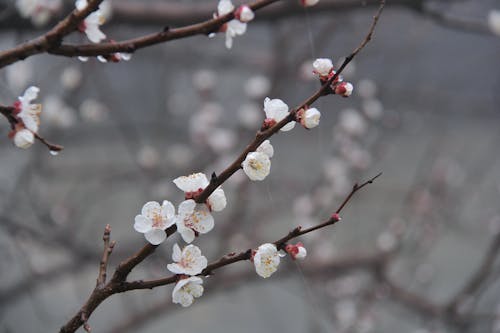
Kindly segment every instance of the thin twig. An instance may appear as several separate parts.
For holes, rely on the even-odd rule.
[[[99,272],[98,277],[96,283],[96,287],[101,288],[106,282],[107,274],[107,270],[109,258],[112,252],[115,245],[115,241],[110,241],[111,226],[107,224],[104,231],[103,238],[103,244],[104,242],[102,258],[100,262],[99,268]]]

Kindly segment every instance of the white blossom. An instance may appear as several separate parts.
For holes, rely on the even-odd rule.
[[[69,66],[64,69],[62,73],[60,78],[62,86],[66,89],[71,90],[73,90],[77,88],[81,85],[83,75],[81,70],[78,67],[74,66]]]
[[[335,93],[342,96],[343,97],[347,97],[351,96],[352,93],[354,88],[352,84],[348,82],[342,82],[336,85],[335,86]]]
[[[277,249],[275,245],[270,243],[266,243],[259,246],[254,255],[253,260],[256,271],[258,275],[264,278],[270,277],[277,269],[280,262],[280,256]]]
[[[34,142],[34,133],[27,129],[22,129],[15,132],[13,140],[15,145],[20,148],[26,149],[30,147]]]
[[[40,122],[39,115],[41,112],[41,104],[31,104],[32,101],[37,98],[40,89],[34,86],[30,86],[25,92],[23,96],[18,97],[19,101],[15,103],[15,107],[18,112],[17,116],[21,119],[23,123],[26,128],[34,133],[38,133],[38,127]]]
[[[268,119],[274,119],[277,123],[289,115],[288,109],[289,111],[288,105],[284,103],[281,99],[271,99],[267,96],[264,101],[264,111]],[[281,131],[288,131],[294,128],[295,124],[295,121],[291,121],[281,128]]]
[[[255,150],[258,152],[264,153],[265,154],[270,158],[272,158],[274,154],[274,149],[270,142],[270,140],[266,140]]]
[[[255,15],[251,8],[250,7],[246,5],[243,5],[239,7],[235,14],[236,18],[242,22],[245,23],[252,21],[254,19]]]
[[[180,304],[184,307],[190,306],[193,302],[195,298],[202,296],[204,290],[202,285],[203,281],[201,278],[192,276],[188,278],[179,280],[173,290],[172,295],[172,299],[174,304]]]
[[[260,106],[254,103],[249,104],[243,104],[239,107],[238,111],[238,115],[239,121],[244,128],[252,130],[256,128],[261,120],[261,111]]]
[[[325,76],[326,77],[331,73],[333,69],[333,65],[332,60],[325,58],[317,58],[313,63],[313,72],[321,76]]]
[[[490,10],[489,14],[488,15],[488,25],[491,31],[492,32],[496,35],[499,35],[500,37],[500,10]]]
[[[139,232],[144,234],[146,239],[153,245],[157,245],[163,242],[166,238],[165,230],[175,223],[175,209],[171,202],[165,200],[161,206],[158,202],[151,201],[146,203],[143,207],[140,214],[135,217],[134,229]]]
[[[300,0],[302,5],[306,7],[312,6],[316,5],[319,1],[320,0]]]
[[[210,209],[210,210],[215,211],[221,211],[226,207],[227,203],[226,197],[224,192],[222,188],[220,187],[219,187],[208,197],[207,202]]]
[[[172,273],[189,275],[193,276],[201,273],[207,266],[207,259],[201,254],[201,250],[195,245],[189,245],[185,247],[181,250],[178,244],[174,244],[173,249],[172,258],[175,263],[169,264],[168,263],[167,267]]]
[[[176,186],[180,189],[185,192],[187,198],[192,198],[196,195],[202,192],[209,184],[209,182],[205,174],[201,173],[195,173],[188,176],[182,176],[177,178],[173,181]],[[207,202],[210,209],[214,211],[219,211],[223,210],[226,206],[226,199],[225,194],[221,187],[219,187],[208,197]]]
[[[223,31],[225,28],[226,36],[226,42],[225,44],[228,49],[232,48],[233,43],[232,39],[238,35],[242,35],[246,32],[247,24],[238,20],[239,19],[233,19],[224,25]],[[234,6],[230,0],[220,0],[218,4],[217,12],[218,10],[218,16],[222,16],[228,14],[234,10]]]
[[[270,172],[271,162],[268,155],[262,152],[251,152],[247,154],[246,159],[242,162],[242,166],[245,173],[250,179],[255,181],[257,180],[261,181],[261,180],[265,179]]]
[[[194,240],[196,233],[205,234],[214,228],[214,220],[208,209],[205,205],[201,205],[197,206],[194,200],[190,199],[182,202],[178,208],[178,214],[176,218],[177,231],[181,234],[181,236],[186,243],[190,243]]]
[[[299,242],[295,245],[289,244],[285,246],[285,251],[291,255],[294,260],[298,259],[302,260],[303,259],[307,256],[307,251],[301,242]]]
[[[16,0],[16,6],[21,16],[25,18],[30,18],[33,24],[37,26],[43,26],[50,20],[52,15],[60,9],[61,5],[61,0]]]
[[[310,108],[305,111],[303,116],[301,120],[305,128],[310,129],[315,127],[319,125],[321,115],[320,111],[315,108]]]
[[[251,98],[255,98],[258,99],[262,98],[270,91],[271,87],[271,83],[268,77],[261,75],[256,75],[249,78],[245,83],[244,89],[246,94]]]
[[[99,26],[105,23],[105,17],[99,8],[97,10],[93,12],[84,19],[81,23],[79,29],[86,34],[89,40],[94,43],[98,43],[105,39],[106,35],[100,30]],[[77,0],[75,4],[76,8],[81,11],[85,9],[88,4],[87,0]]]
[[[339,120],[339,126],[346,132],[351,135],[355,136],[359,136],[365,133],[367,129],[367,125],[365,120],[359,113],[359,112],[353,109],[346,109],[341,112]]]

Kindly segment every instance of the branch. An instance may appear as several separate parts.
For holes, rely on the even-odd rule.
[[[199,23],[173,29],[166,27],[160,32],[151,34],[141,37],[118,42],[114,42],[95,44],[83,44],[79,45],[61,44],[62,37],[72,31],[78,24],[67,27],[63,23],[67,21],[69,25],[75,21],[67,19],[77,15],[81,22],[90,12],[83,16],[83,13],[88,11],[91,3],[96,10],[102,0],[95,0],[90,2],[85,11],[80,12],[75,10],[70,16],[45,35],[27,43],[6,51],[0,53],[0,68],[17,61],[22,60],[32,55],[46,52],[50,54],[59,55],[70,57],[108,55],[119,52],[132,53],[139,49],[177,39],[184,38],[200,34],[208,35],[217,31],[227,22],[234,19],[234,12]],[[280,0],[260,0],[248,5],[252,10],[256,11]]]
[[[89,0],[86,8],[80,11],[76,9],[71,12],[66,18],[61,21],[48,32],[41,36],[6,51],[0,52],[0,68],[2,68],[17,61],[22,60],[32,55],[43,53],[58,47],[61,43],[63,38],[75,30],[84,19],[93,12],[97,10],[100,4],[104,0]]]
[[[60,329],[60,333],[73,332],[86,323],[87,319],[102,302],[113,294],[138,289],[150,289],[155,287],[174,283],[179,279],[176,275],[161,279],[148,281],[140,280],[126,283],[126,278],[134,268],[156,250],[157,246],[147,244],[132,256],[124,260],[117,268],[112,278],[104,287],[94,289],[87,301],[77,313]],[[313,95],[297,108],[290,111],[288,116],[267,130],[258,132],[255,138],[235,161],[218,176],[213,176],[209,184],[195,200],[199,203],[203,203],[214,190],[223,183],[233,174],[241,168],[241,163],[249,152],[255,151],[262,142],[276,133],[289,122],[295,120],[295,113],[302,108],[311,104],[324,94],[331,82],[335,80],[345,67],[364,47],[371,39],[375,27],[385,4],[385,0],[380,0],[380,6],[374,17],[367,35],[361,43],[346,59],[335,75],[330,79]],[[208,275],[217,269],[236,262],[250,259],[252,251],[250,249],[239,254],[231,253],[207,266],[200,275]],[[302,230],[297,228],[275,243],[280,247],[284,246],[284,240],[288,240],[335,223],[340,219],[335,215],[328,220],[318,226]],[[358,190],[371,183],[381,174],[379,174],[361,185],[356,184],[337,210],[338,213]],[[252,4],[253,11],[277,0],[262,0]],[[232,13],[209,22],[213,24],[218,24],[224,19],[234,15]],[[177,230],[175,225],[166,230],[167,238]],[[166,30],[165,34],[173,30]]]
[[[110,236],[111,228],[109,224],[107,224],[104,231],[103,240],[104,244],[102,258],[100,262],[99,268],[99,272],[96,284],[96,287],[103,287],[106,282],[108,262],[110,256],[112,252],[115,245],[115,241],[110,242]]]

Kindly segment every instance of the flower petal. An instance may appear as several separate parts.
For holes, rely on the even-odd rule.
[[[177,243],[175,245],[174,243],[173,249],[172,258],[175,262],[179,262],[181,259],[181,255],[182,253],[180,248]]]
[[[160,229],[154,229],[145,233],[145,239],[153,245],[158,245],[162,243],[166,238],[166,232]]]
[[[141,211],[141,215],[142,215],[150,219],[152,219],[156,216],[161,214],[161,207],[159,203],[154,201],[150,201],[150,202],[145,203]]]
[[[135,218],[134,228],[137,232],[144,233],[145,233],[151,230],[152,228],[152,221],[142,215],[137,215]]]

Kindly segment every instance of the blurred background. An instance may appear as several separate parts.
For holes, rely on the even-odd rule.
[[[496,255],[500,247],[500,165],[498,143],[500,139],[500,45],[498,21],[500,2],[493,0],[451,0],[447,1],[389,0],[373,39],[344,72],[344,78],[354,84],[354,95],[346,99],[334,95],[321,98],[315,105],[322,113],[320,126],[309,131],[299,127],[271,138],[275,151],[270,175],[264,182],[250,182],[240,170],[224,185],[229,207],[215,214],[215,230],[195,240],[210,262],[231,251],[241,251],[280,238],[296,225],[310,226],[327,219],[355,184],[382,172],[384,176],[357,194],[344,210],[341,223],[300,238],[309,252],[306,261],[284,260],[278,272],[265,281],[257,276],[251,263],[244,261],[223,269],[205,280],[205,293],[187,310],[171,303],[172,286],[115,295],[102,304],[88,321],[94,332],[341,332],[406,332],[417,333],[472,332],[500,332],[500,263]],[[2,118],[0,128],[0,332],[55,332],[81,307],[95,285],[104,226],[109,223],[117,244],[111,258],[111,268],[145,244],[144,237],[133,230],[133,220],[146,201],[166,199],[178,204],[184,197],[171,180],[195,172],[220,173],[253,138],[263,119],[262,105],[264,97],[281,98],[291,107],[302,102],[319,87],[310,66],[315,58],[326,57],[339,64],[364,38],[376,8],[375,1],[323,0],[315,7],[304,9],[295,1],[284,1],[259,11],[245,34],[235,38],[232,50],[225,49],[223,33],[212,38],[197,36],[136,51],[130,60],[114,63],[39,55],[0,70],[0,104],[10,105],[31,85],[39,86],[42,109],[40,134],[66,148],[55,157],[39,142],[26,151],[16,148],[8,138],[9,124]],[[218,1],[113,1],[111,15],[102,29],[110,39],[121,40],[210,18]],[[4,50],[47,31],[74,4],[51,1],[48,18],[22,18],[15,2],[3,1],[0,6],[0,48]],[[182,241],[174,235],[132,273],[130,279],[151,279],[166,276],[173,243]],[[67,39],[72,42],[87,42],[77,32]]]

